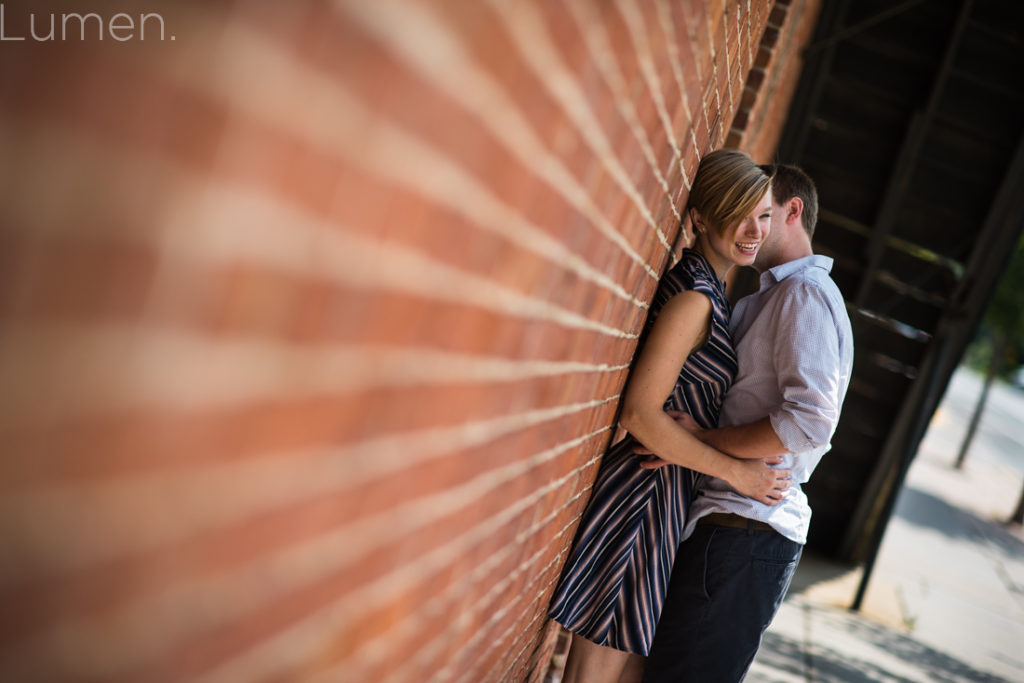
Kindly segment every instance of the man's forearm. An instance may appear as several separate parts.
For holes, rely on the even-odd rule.
[[[784,446],[773,429],[769,417],[742,425],[700,431],[697,435],[699,439],[718,450],[734,457],[745,459],[754,459],[770,457],[787,453],[788,449]]]

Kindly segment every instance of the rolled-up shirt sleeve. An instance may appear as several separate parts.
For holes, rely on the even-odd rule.
[[[706,478],[692,511],[696,519],[708,512],[728,512],[770,523],[778,532],[799,543],[805,543],[812,512],[802,488],[828,449],[840,417],[842,401],[849,384],[853,365],[853,332],[843,295],[829,275],[833,261],[825,255],[812,255],[772,267],[761,274],[758,291],[738,301],[731,323],[739,366],[738,374],[723,403],[720,426],[739,427],[762,422],[766,415],[780,441],[788,452],[782,456],[783,466],[792,470],[791,491],[778,505],[768,506],[742,495],[723,480]]]
[[[769,414],[771,424],[782,443],[792,454],[828,446],[838,424],[844,390],[840,377],[842,364],[837,326],[826,294],[814,282],[798,282],[786,295],[774,318],[775,328],[774,365],[783,402]]]

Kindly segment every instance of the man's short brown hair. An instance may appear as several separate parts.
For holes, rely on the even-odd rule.
[[[816,187],[813,181],[803,170],[796,166],[785,164],[767,164],[761,166],[762,170],[772,177],[772,187],[773,203],[781,205],[793,197],[799,197],[803,203],[802,222],[803,226],[809,238],[812,240],[818,216],[818,197]]]

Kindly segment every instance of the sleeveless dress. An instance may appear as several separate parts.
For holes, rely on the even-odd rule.
[[[601,645],[641,655],[648,653],[665,598],[673,563],[699,474],[674,464],[651,471],[639,468],[642,457],[631,454],[635,440],[628,435],[605,453],[577,533],[573,548],[551,602],[549,616],[570,631]],[[713,305],[711,333],[707,342],[689,356],[664,407],[688,412],[704,429],[717,426],[721,402],[737,371],[736,357],[728,327],[729,307],[723,286],[706,260],[698,253],[686,248],[680,261],[663,277],[650,310],[646,329],[653,324],[658,312],[673,295],[689,289],[708,295]]]

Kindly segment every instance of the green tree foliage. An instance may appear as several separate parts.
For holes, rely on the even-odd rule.
[[[1006,376],[1017,368],[1024,360],[1024,233],[1021,238],[984,314],[977,336],[968,351],[966,363],[983,373],[994,367],[996,376]],[[999,350],[1003,353],[996,353],[1002,358],[993,358],[993,350]]]
[[[984,314],[973,348],[973,353],[969,350],[968,363],[973,359],[975,367],[981,365],[985,374],[984,384],[954,465],[958,469],[962,468],[968,451],[979,426],[991,386],[996,377],[1005,375],[1017,367],[1024,335],[1024,233],[1022,233],[1016,248]],[[1022,506],[1024,506],[1024,494],[1022,494]]]

